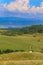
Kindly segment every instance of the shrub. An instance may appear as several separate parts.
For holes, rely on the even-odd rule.
[[[4,53],[10,53],[15,51],[8,49],[7,49],[2,52]]]
[[[40,39],[38,39],[38,42],[40,42]]]
[[[43,53],[43,49],[41,49],[41,53]]]

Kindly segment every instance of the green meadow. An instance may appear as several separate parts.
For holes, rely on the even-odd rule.
[[[43,33],[35,33],[33,34],[26,34],[13,36],[1,35],[0,33],[0,50],[2,51],[7,49],[16,50],[25,50],[23,52],[19,51],[20,52],[15,52],[3,54],[0,54],[0,65],[43,65]],[[3,32],[4,30],[0,31]],[[32,53],[29,52],[32,51]],[[7,30],[5,30],[5,31],[6,31]]]
[[[37,34],[39,33],[35,34],[30,34],[22,35],[18,36],[20,35],[14,36],[10,36],[0,35],[0,50],[10,49],[14,50],[18,50],[31,51],[29,50],[36,52],[40,52],[41,50],[42,48],[43,50],[43,34]]]

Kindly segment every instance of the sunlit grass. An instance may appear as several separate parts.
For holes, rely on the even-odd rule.
[[[36,52],[37,51],[41,51],[41,50],[43,47],[43,33],[42,35],[40,34],[36,34],[36,37],[33,36],[35,35],[27,35],[15,36],[8,36],[0,35],[0,49],[2,50],[7,49],[20,50],[24,50],[29,51],[30,49],[30,47],[32,47],[31,51],[32,50]]]
[[[28,60],[24,61],[6,61],[2,62],[4,61],[0,62],[0,65],[43,65],[43,61],[39,60],[34,61],[36,60],[33,60],[29,61],[31,60]]]

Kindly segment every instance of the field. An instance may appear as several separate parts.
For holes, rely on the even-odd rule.
[[[0,61],[10,61],[8,60],[13,61],[11,60],[15,61],[26,60],[43,60],[43,53],[35,52],[31,53],[27,52],[14,52],[14,53],[2,54],[0,56]]]
[[[38,52],[28,53],[30,52],[15,52],[13,53],[12,53],[0,55],[0,65],[43,65],[43,54]]]
[[[4,61],[0,62],[0,65],[43,65],[43,61],[39,60],[33,60],[29,61],[31,60],[28,60],[24,61]]]
[[[41,53],[41,49],[43,49],[43,34],[36,33],[38,34],[29,34],[18,36],[10,36],[0,35],[0,50],[12,49],[13,50],[24,50],[24,52],[16,52],[5,54],[0,54],[0,65],[43,65],[43,53]],[[34,51],[31,53],[29,53],[29,51]]]
[[[18,50],[23,50],[28,51],[32,50],[36,52],[39,51],[40,52],[42,48],[43,50],[43,34],[33,34],[31,35],[27,35],[15,36],[8,36],[0,35],[0,49],[3,50],[7,49]]]

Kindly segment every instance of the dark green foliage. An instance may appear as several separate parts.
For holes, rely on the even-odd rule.
[[[1,51],[0,49],[0,54],[4,54],[14,52],[25,52],[25,50],[14,50],[8,49]]]
[[[10,53],[15,51],[13,50],[7,49],[2,52],[4,53]]]
[[[14,52],[14,50],[7,49],[2,51],[0,49],[0,54],[2,54]]]
[[[38,39],[38,42],[40,42],[40,39]]]
[[[26,50],[16,50],[13,52],[24,52]]]
[[[43,53],[43,49],[41,49],[41,53]]]
[[[43,33],[43,25],[35,25],[27,27],[26,27],[14,29],[11,29],[1,33],[2,35],[13,36],[25,34],[29,34],[38,33]]]

